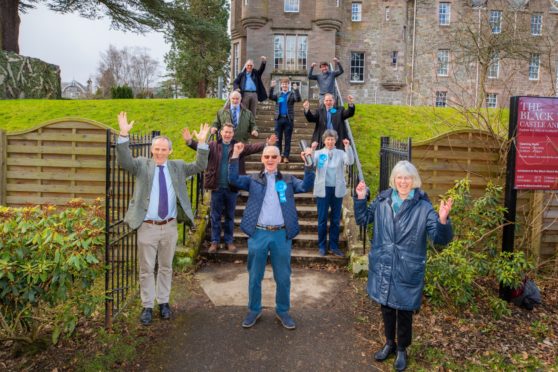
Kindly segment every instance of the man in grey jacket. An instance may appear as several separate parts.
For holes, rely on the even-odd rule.
[[[137,234],[140,280],[140,291],[143,308],[140,318],[142,324],[147,325],[152,322],[152,310],[156,299],[159,305],[160,317],[165,320],[170,319],[171,311],[168,303],[171,287],[173,258],[178,238],[177,220],[193,222],[193,216],[186,186],[186,177],[203,171],[207,166],[209,149],[205,141],[209,131],[208,124],[201,125],[199,133],[193,132],[198,141],[197,157],[195,162],[186,163],[182,160],[169,160],[169,156],[172,152],[172,144],[169,138],[162,136],[153,137],[151,149],[152,158],[139,157],[133,159],[129,147],[129,132],[133,126],[133,122],[128,123],[126,112],[121,112],[118,116],[120,132],[116,148],[117,159],[121,167],[136,177],[134,193],[129,205],[124,220],[132,229],[137,229]],[[154,271],[156,260],[158,264],[157,278],[155,278]]]

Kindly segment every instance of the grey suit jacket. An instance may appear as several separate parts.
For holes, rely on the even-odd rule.
[[[147,212],[156,164],[152,159],[143,157],[133,158],[129,149],[129,141],[116,145],[116,151],[117,159],[121,167],[136,177],[134,193],[127,210],[124,221],[133,229],[139,228],[143,222]],[[209,150],[198,148],[197,153],[196,161],[191,163],[187,163],[182,160],[168,160],[167,163],[172,182],[173,187],[177,196],[177,206],[178,222],[182,222],[193,223],[194,218],[186,187],[186,178],[190,176],[203,171],[207,166]]]

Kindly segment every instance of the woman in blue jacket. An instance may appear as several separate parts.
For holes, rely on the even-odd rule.
[[[426,243],[427,235],[435,244],[446,245],[451,241],[453,235],[449,216],[453,200],[441,201],[438,214],[433,208],[425,192],[420,189],[421,179],[415,167],[409,161],[399,161],[390,174],[390,188],[381,192],[370,205],[366,207],[366,184],[360,181],[356,189],[357,197],[354,201],[355,221],[360,225],[374,223],[372,245],[369,258],[368,295],[381,306],[386,339],[386,343],[374,356],[377,361],[383,361],[392,354],[396,354],[394,368],[398,371],[403,371],[407,365],[407,357],[406,348],[411,344],[412,334],[412,316],[414,311],[420,308],[423,289],[427,247]]]

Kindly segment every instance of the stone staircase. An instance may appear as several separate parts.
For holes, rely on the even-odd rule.
[[[295,194],[295,203],[297,208],[301,232],[293,239],[292,248],[292,261],[306,263],[333,263],[339,265],[344,265],[348,262],[348,258],[341,258],[330,255],[324,257],[318,256],[317,213],[316,201],[311,193]],[[280,163],[279,168],[281,172],[288,173],[302,180],[304,173],[304,165],[300,155],[299,139],[305,139],[310,144],[315,123],[307,123],[303,112],[302,103],[295,103],[295,120],[291,146],[291,152],[288,164]],[[235,214],[234,242],[238,249],[237,253],[233,254],[228,252],[223,243],[216,254],[209,254],[207,250],[209,245],[209,222],[206,234],[206,244],[201,251],[201,255],[211,259],[226,260],[247,260],[247,235],[242,232],[239,227],[248,195],[247,191],[240,191],[237,201],[237,206]],[[259,139],[252,139],[252,142],[261,142],[274,133],[274,101],[259,102],[256,120],[259,132]],[[262,168],[261,154],[253,154],[246,159],[246,169],[248,174],[258,173]],[[342,220],[339,246],[346,253],[348,244],[344,235],[344,227]],[[311,102],[311,110],[316,109],[317,101]]]

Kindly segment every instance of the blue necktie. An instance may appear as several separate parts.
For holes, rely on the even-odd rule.
[[[232,119],[234,128],[238,127],[237,126],[237,109],[236,107],[232,109]]]
[[[331,119],[331,114],[330,110],[327,110],[327,123],[326,125],[327,129],[333,129]]]
[[[164,171],[164,165],[158,165],[159,171],[159,198],[158,211],[158,215],[161,219],[165,219],[168,214],[168,198],[166,181]]]

